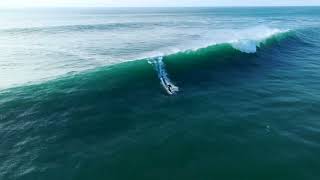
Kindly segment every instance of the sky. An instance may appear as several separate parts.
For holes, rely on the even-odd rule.
[[[0,0],[0,8],[11,8],[49,6],[47,7],[58,6],[64,6],[68,7],[73,6],[96,6],[119,7],[159,7],[174,6],[309,6],[320,5],[320,0]]]

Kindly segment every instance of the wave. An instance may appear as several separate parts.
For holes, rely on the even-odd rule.
[[[164,57],[185,54],[189,55],[193,53],[196,54],[200,54],[205,51],[210,51],[210,49],[214,49],[216,47],[229,46],[236,50],[246,53],[250,54],[252,53],[256,53],[258,49],[262,48],[265,45],[271,44],[293,35],[296,32],[288,29],[283,30],[276,28],[271,28],[264,26],[257,26],[257,27],[241,30],[228,31],[213,35],[216,36],[225,36],[220,40],[213,40],[207,39],[198,43],[194,42],[190,44],[184,44],[182,48],[180,47],[170,48],[158,51],[152,51],[146,54],[146,56],[136,60],[145,59],[153,59],[159,57]]]
[[[164,64],[163,60],[170,64],[179,62],[187,64],[187,61],[191,62],[192,66],[196,63],[202,63],[207,60],[214,56],[218,57],[222,55],[225,59],[227,56],[231,57],[238,54],[239,56],[247,54],[252,54],[257,52],[261,48],[265,46],[271,45],[282,40],[282,39],[287,37],[291,35],[291,31],[287,30],[270,29],[262,34],[260,34],[254,38],[248,39],[241,39],[233,40],[229,42],[225,43],[216,44],[201,48],[182,51],[175,53],[167,55],[156,57],[147,58],[148,62],[154,66],[158,74],[159,79],[162,86],[170,95],[179,92],[179,88],[172,83],[168,76],[167,70],[165,68],[166,65]],[[168,92],[168,85],[173,87],[173,92],[170,91]]]
[[[80,72],[75,72],[50,79],[40,80],[36,82],[28,82],[28,84],[19,84],[14,86],[16,87],[27,86],[55,81],[59,81],[62,79],[69,79],[69,78],[90,76],[91,73],[108,71],[113,72],[120,67],[129,66],[133,68],[142,64],[139,61],[152,62],[154,72],[154,68],[163,87],[169,84],[173,87],[174,92],[178,92],[179,88],[172,82],[175,73],[182,69],[189,69],[194,67],[194,65],[205,64],[209,62],[211,63],[213,59],[219,60],[223,60],[234,57],[239,57],[249,55],[258,51],[258,50],[281,41],[284,39],[292,36],[294,31],[274,29],[267,28],[259,33],[254,30],[246,32],[247,36],[242,34],[239,35],[240,38],[226,42],[205,45],[185,50],[180,50],[169,54],[153,53],[156,56],[147,56],[139,59],[131,60],[119,63]],[[172,73],[169,78],[168,68]],[[149,68],[148,66],[144,65],[145,70]],[[253,35],[249,32],[254,32],[257,33]],[[15,87],[2,88],[4,89],[13,88]],[[142,72],[133,72],[137,74]],[[125,69],[128,71],[129,67]]]

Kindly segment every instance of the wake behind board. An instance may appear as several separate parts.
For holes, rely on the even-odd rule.
[[[164,58],[160,57],[157,57],[149,61],[148,62],[154,66],[158,74],[158,76],[160,80],[161,84],[165,90],[169,95],[173,95],[180,90],[179,89],[179,88],[172,83],[169,78],[166,71],[165,66],[165,65],[162,60]]]

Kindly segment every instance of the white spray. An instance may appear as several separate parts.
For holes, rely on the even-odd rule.
[[[162,57],[157,57],[152,59],[151,60],[150,58],[149,63],[153,65],[156,70],[158,74],[158,76],[160,80],[160,82],[163,87],[167,92],[168,94],[172,95],[178,92],[179,90],[179,88],[172,83],[168,76],[168,73],[166,72],[165,65],[162,60],[164,58]]]

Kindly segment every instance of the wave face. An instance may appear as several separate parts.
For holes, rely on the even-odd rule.
[[[118,180],[182,179],[186,180],[203,179],[252,179],[319,180],[320,125],[319,121],[320,93],[320,62],[320,9],[316,7],[251,8],[210,8],[120,9],[57,9],[11,12],[0,11],[0,88],[0,180],[71,179]],[[168,84],[175,92],[173,96],[168,95]],[[109,28],[109,24],[117,25]]]

